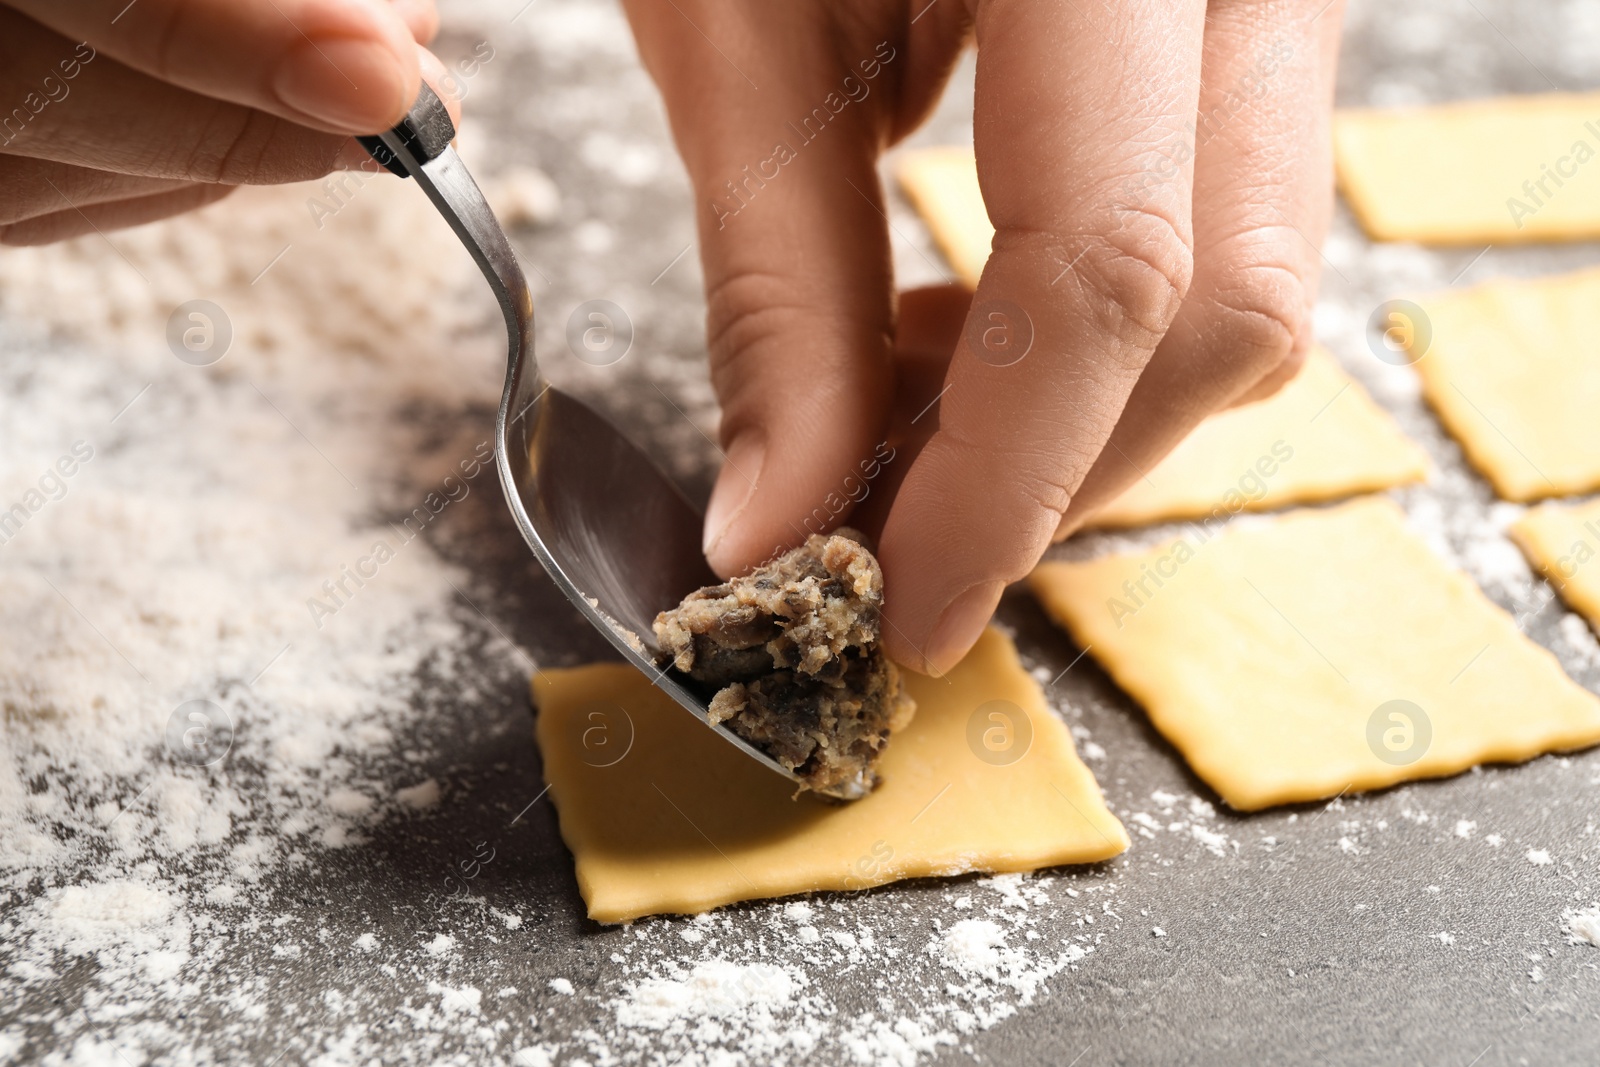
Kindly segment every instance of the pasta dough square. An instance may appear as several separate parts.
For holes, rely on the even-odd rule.
[[[908,151],[902,156],[897,168],[897,178],[906,194],[929,227],[934,239],[959,278],[970,289],[975,289],[990,252],[994,232],[982,196],[972,149],[965,147],[936,147]]]
[[[1549,503],[1531,509],[1512,525],[1510,534],[1532,565],[1542,573],[1566,603],[1585,617],[1593,627],[1600,631],[1600,499],[1577,506]]]
[[[1009,639],[991,628],[944,681],[911,675],[907,685],[918,706],[917,716],[889,745],[880,764],[884,784],[865,798],[841,807],[811,795],[793,796],[793,786],[755,763],[671,701],[641,673],[621,663],[542,671],[533,678],[538,739],[563,838],[574,855],[578,883],[592,919],[611,924],[657,913],[696,913],[734,902],[824,890],[857,890],[902,879],[978,871],[1010,872],[1107,859],[1127,849],[1127,833],[1105,805],[1091,772],[1079,761],[1066,728],[1049,710],[1038,684],[1025,672]]]
[[[1488,99],[1417,108],[1339,111],[1334,122],[1335,159],[1339,183],[1367,234],[1378,240],[1409,240],[1440,244],[1483,244],[1600,237],[1600,94],[1548,94]]]
[[[1553,655],[1532,642],[1463,575],[1450,569],[1404,526],[1403,513],[1387,500],[1371,498],[1254,522],[1204,539],[1198,534],[1143,554],[1039,566],[1030,581],[1048,611],[1141,705],[1197,773],[1235,809],[1252,810],[1457,773],[1479,762],[1521,762],[1545,752],[1585,747],[1600,741],[1600,700],[1566,677]]]
[[[1337,363],[1331,354],[1314,348],[1300,373],[1271,398],[1217,413],[1204,421],[1174,450],[1089,521],[1089,527],[1123,527],[1211,515],[1275,509],[1293,503],[1315,502],[1380,490],[1426,479],[1431,468],[1426,455]]]
[[[1426,397],[1477,468],[1501,496],[1518,502],[1600,489],[1600,329],[1600,269],[1531,280],[1505,279],[1419,301],[1426,317],[1407,333]]]

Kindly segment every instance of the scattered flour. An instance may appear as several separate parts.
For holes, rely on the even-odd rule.
[[[685,1021],[727,1017],[743,1013],[781,1013],[791,1008],[800,977],[771,964],[740,965],[720,959],[698,964],[680,979],[650,979],[634,985],[617,1009],[618,1022],[627,1027],[663,1030]],[[557,992],[572,992],[570,984]],[[552,980],[552,988],[564,979]]]
[[[1196,823],[1190,827],[1191,835],[1215,856],[1226,856],[1229,840],[1225,834],[1211,830]]]
[[[950,966],[965,973],[979,973],[998,976],[1005,939],[1004,933],[998,924],[990,920],[966,919],[956,922],[937,946]]]
[[[431,778],[412,786],[396,790],[395,798],[398,803],[412,810],[427,810],[437,806],[441,797],[441,790],[438,782]]]
[[[0,371],[0,493],[11,502],[79,440],[94,457],[0,549],[0,593],[8,607],[0,650],[0,905],[0,1004],[27,1003],[61,1065],[232,1062],[269,1026],[312,1036],[280,1062],[598,1067],[612,1063],[908,1065],[961,1048],[970,1036],[1064,990],[1119,926],[1107,880],[1098,874],[1046,894],[1051,876],[976,879],[945,895],[949,910],[911,927],[882,901],[754,905],[736,915],[644,922],[609,936],[616,951],[582,982],[594,1027],[557,1037],[538,1029],[539,990],[576,997],[571,980],[540,973],[521,993],[478,965],[516,931],[536,944],[539,922],[466,900],[458,909],[481,920],[470,936],[372,914],[353,943],[318,927],[317,907],[265,899],[282,875],[332,865],[378,826],[437,808],[445,790],[416,771],[429,754],[414,700],[422,673],[453,681],[454,650],[468,639],[453,586],[464,579],[419,538],[317,625],[305,601],[363,556],[471,453],[478,440],[437,440],[437,424],[497,397],[503,350],[492,305],[464,252],[412,186],[380,180],[364,185],[319,229],[306,219],[308,189],[246,190],[194,217],[114,235],[115,256],[97,235],[49,249],[0,251],[0,313],[47,327],[50,337],[3,335],[11,364]],[[574,0],[449,0],[456,27],[490,26],[498,47],[520,42],[556,71],[615,60],[643,84],[619,8]],[[1466,506],[1422,501],[1414,516],[1433,542],[1495,590],[1521,596],[1530,576],[1499,534],[1475,532]],[[1157,790],[1131,824],[1146,839],[1168,834],[1196,859],[1238,853],[1204,799]],[[232,349],[210,369],[178,364],[163,339],[171,309],[196,297],[218,302],[232,321]],[[164,735],[173,710],[192,698],[214,701],[235,727],[228,758],[200,768],[172,758]],[[573,140],[597,181],[644,184],[671,167],[659,147],[595,135]],[[561,199],[540,173],[512,168],[491,191],[522,222],[549,222]],[[1436,258],[1416,248],[1377,248],[1371,265],[1389,278],[1443,285]],[[295,980],[341,973],[405,998],[391,1022],[360,1013],[361,984],[293,992]],[[1574,944],[1600,945],[1600,905],[1562,914],[1562,929]],[[542,105],[596,131],[578,88],[558,87]],[[620,231],[592,218],[570,228],[574,249],[615,245]],[[43,1057],[21,1030],[0,1030],[0,1062]],[[1592,632],[1570,614],[1558,627],[1571,650],[1600,657]],[[1082,908],[1070,940],[1039,920],[1061,906]],[[69,971],[80,994],[64,1011],[48,1001]],[[1410,371],[1387,377],[1401,397],[1415,396]],[[389,1057],[379,1031],[403,1034],[403,1053]],[[1083,736],[1083,757],[1100,762],[1105,749]],[[507,671],[526,669],[502,647]],[[498,494],[489,475],[473,489]]]
[[[1552,864],[1553,860],[1548,850],[1542,849],[1529,849],[1525,854],[1525,858],[1527,862],[1535,866],[1547,866]]]
[[[1585,665],[1591,667],[1600,666],[1600,643],[1597,639],[1593,630],[1584,618],[1574,613],[1568,612],[1561,617],[1557,624],[1557,630],[1564,645]]]
[[[978,900],[971,891],[948,896],[951,906],[985,914],[943,925],[936,919],[907,945],[903,926],[898,943],[886,943],[847,906],[799,901],[770,906],[769,934],[754,942],[724,914],[683,921],[638,924],[623,959],[645,958],[627,968],[639,972],[609,1010],[618,1030],[584,1049],[597,1062],[648,1056],[653,1063],[769,1065],[831,1063],[908,1067],[1004,1020],[1049,993],[1051,985],[1089,956],[1100,936],[1053,943],[1039,933],[1040,911],[1051,899],[1036,878],[1007,875],[977,880]],[[705,931],[704,956],[692,962],[682,959],[680,930],[690,926]],[[870,995],[851,992],[849,978],[858,978]],[[895,973],[891,984],[878,976],[891,961]]]
[[[1566,911],[1562,916],[1562,929],[1571,944],[1585,944],[1600,948],[1600,904],[1595,904],[1586,908]]]
[[[380,782],[413,780],[431,728],[417,713],[422,671],[445,685],[470,634],[455,589],[468,580],[434,553],[421,521],[406,538],[398,525],[433,494],[488,432],[462,413],[492,403],[503,367],[490,298],[463,249],[417,191],[396,181],[370,180],[319,230],[305,207],[322,186],[244,190],[196,215],[114,235],[114,253],[100,236],[0,254],[0,305],[10,361],[0,371],[0,493],[9,501],[79,441],[77,473],[0,541],[0,704],[0,904],[10,901],[0,942],[0,1003],[26,1003],[67,1060],[141,1063],[196,1040],[222,1048],[260,1029],[267,970],[303,960],[320,945],[312,926],[278,926],[259,887],[270,874],[320,863],[396,812],[437,803],[436,782],[394,792]],[[196,297],[220,306],[232,335],[221,361],[203,368],[176,359],[167,342],[168,315]],[[382,541],[392,557],[359,584],[345,576]],[[80,960],[78,998],[51,1002],[53,984]],[[194,731],[220,741],[210,761],[187,758]],[[492,470],[459,484],[498,495]],[[498,654],[506,675],[526,670],[506,645]],[[201,1039],[180,1020],[216,1017]],[[217,719],[179,711],[207,700]],[[361,1040],[331,1029],[328,1049]],[[377,937],[365,934],[355,949],[376,954]],[[335,610],[313,613],[312,597]]]
[[[346,935],[323,929],[324,901],[294,899],[299,872],[325,884],[356,845],[471,788],[424,775],[431,729],[462,728],[452,715],[432,725],[418,704],[467,692],[457,650],[484,640],[506,677],[526,678],[527,663],[460,605],[467,578],[417,536],[320,616],[307,609],[443,485],[480,443],[456,430],[497,401],[504,347],[492,301],[466,254],[412,185],[380,179],[360,185],[321,230],[305,214],[316,188],[246,189],[199,214],[112,236],[118,256],[97,235],[55,247],[0,252],[0,317],[40,324],[40,335],[2,338],[17,357],[0,371],[0,493],[20,493],[79,439],[95,456],[0,549],[0,594],[8,603],[0,671],[8,724],[0,743],[0,1003],[25,1002],[43,1038],[2,1038],[36,1059],[46,1037],[62,1063],[234,1062],[266,1032],[293,1043],[280,1062],[596,1066],[615,1062],[915,1064],[1047,996],[1118,924],[1102,899],[1065,941],[1038,921],[1049,899],[1034,880],[1015,875],[964,884],[972,908],[909,931],[882,908],[796,902],[754,908],[755,927],[720,916],[635,924],[578,999],[572,980],[536,971],[514,995],[493,962],[536,943],[544,919],[498,911],[469,891],[405,926],[376,909]],[[177,361],[165,341],[171,310],[198,297],[222,306],[234,335],[226,355],[210,368]],[[177,759],[165,736],[175,708],[196,698],[213,702],[231,721],[231,748],[209,766]],[[613,35],[620,15],[559,0],[529,12],[552,56],[601,50],[576,27]],[[539,1012],[564,995],[583,1001],[594,1025],[558,1036],[539,1030]],[[50,999],[69,970],[83,991],[57,1005]],[[986,926],[964,942],[952,921],[965,915]],[[471,480],[472,492],[500,493],[491,471]],[[628,174],[644,174],[644,155],[629,150]],[[465,841],[459,857],[492,862]]]
[[[815,916],[815,911],[811,905],[803,901],[796,901],[783,906],[782,915],[792,923],[803,925],[810,923]]]

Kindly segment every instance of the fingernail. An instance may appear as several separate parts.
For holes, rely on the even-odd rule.
[[[941,615],[930,639],[924,657],[929,673],[936,677],[942,677],[957,665],[976,641],[992,617],[1006,583],[1002,581],[992,581],[970,587],[951,601]]]
[[[273,76],[273,90],[284,104],[314,120],[352,133],[375,133],[390,127],[412,102],[406,98],[409,81],[398,57],[389,49],[376,42],[334,39],[314,43],[309,41],[290,51]]]
[[[703,547],[706,555],[711,557],[747,507],[759,482],[764,461],[766,444],[764,438],[757,433],[737,436],[725,453],[725,463],[707,507]]]

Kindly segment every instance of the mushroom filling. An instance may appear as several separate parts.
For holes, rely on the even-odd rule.
[[[877,783],[876,764],[892,733],[907,725],[916,707],[905,691],[900,673],[878,644],[882,598],[882,572],[861,534],[843,528],[830,535],[818,535],[742,577],[690,593],[679,606],[656,616],[654,631],[662,661],[713,694],[709,716],[796,774],[807,789],[843,800],[864,797]]]

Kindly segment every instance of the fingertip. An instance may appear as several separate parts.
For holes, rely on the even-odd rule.
[[[926,674],[924,667],[925,661],[920,651],[906,638],[897,633],[893,626],[889,624],[889,616],[887,610],[884,617],[885,623],[879,638],[881,646],[888,658],[902,668],[920,674]]]
[[[910,599],[919,606],[897,612],[894,599],[900,587],[886,576],[885,624],[880,637],[887,655],[902,667],[936,678],[945,676],[966,656],[990,622],[1008,583],[1002,580],[988,580],[960,589],[927,589]]]
[[[972,586],[958,593],[941,612],[929,638],[924,660],[929,674],[941,678],[957,665],[976,642],[992,618],[1007,584],[1003,581],[993,580]]]
[[[939,676],[953,668],[981,635],[1008,584],[1027,575],[1043,553],[1059,517],[1029,490],[1032,475],[1016,457],[958,444],[940,430],[917,457],[896,497],[882,535],[879,556],[885,575],[885,641],[890,657],[916,671]]]
[[[316,128],[351,134],[373,134],[396,125],[413,105],[420,87],[418,51],[407,10],[384,0],[345,0],[318,7],[315,18],[306,21],[271,73],[268,86],[290,117]]]
[[[408,44],[408,54],[402,58],[389,43],[378,39],[353,37],[317,40],[311,38],[291,48],[280,61],[270,83],[279,102],[311,126],[343,133],[372,134],[390,128],[406,114],[417,96],[420,78],[413,45]]]

